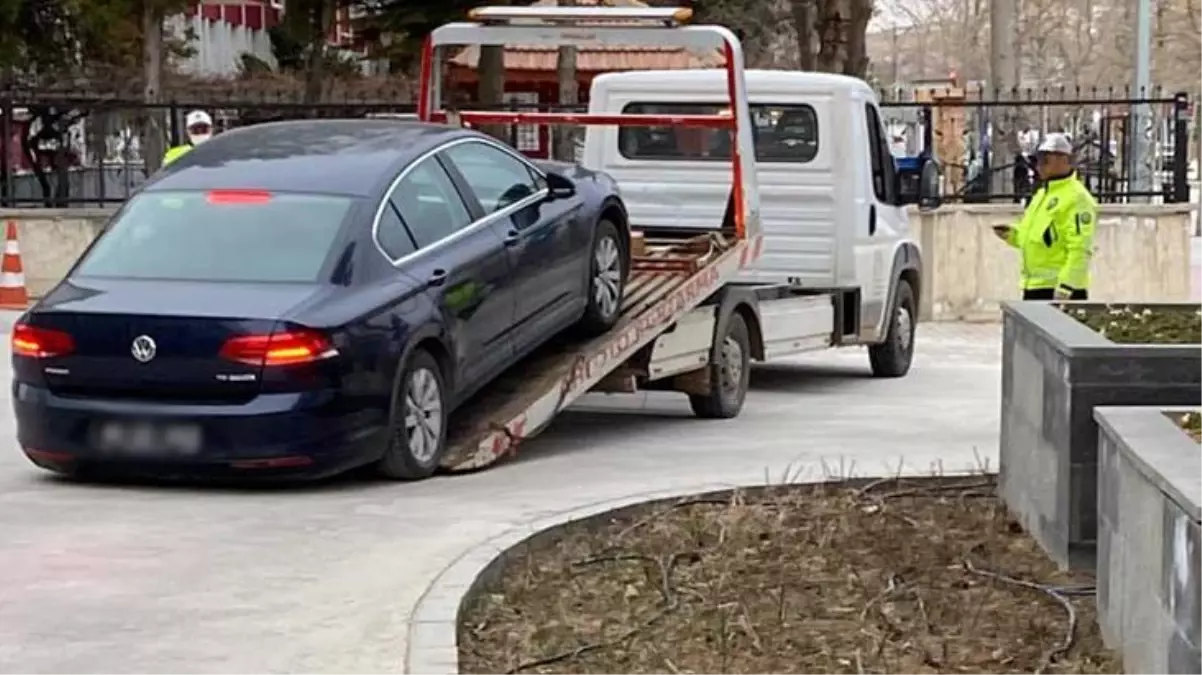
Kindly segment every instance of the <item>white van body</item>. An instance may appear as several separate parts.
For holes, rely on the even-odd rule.
[[[796,71],[747,70],[748,101],[757,124],[757,167],[764,238],[762,255],[738,280],[749,284],[780,284],[809,291],[858,289],[858,335],[846,342],[874,343],[884,339],[893,288],[907,266],[913,267],[911,285],[916,298],[921,270],[919,246],[910,238],[907,214],[896,198],[892,155],[872,89],[862,81],[848,76]],[[632,127],[589,126],[585,134],[583,165],[612,175],[620,184],[631,222],[645,228],[713,230],[723,219],[731,183],[730,161],[720,161],[721,149],[707,157],[693,150],[645,150]],[[710,113],[727,98],[724,70],[638,71],[603,74],[594,78],[589,100],[591,113]],[[659,128],[660,136],[693,130]],[[781,131],[782,119],[802,125]]]

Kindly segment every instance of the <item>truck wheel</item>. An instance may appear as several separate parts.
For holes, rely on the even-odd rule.
[[[916,320],[914,295],[911,285],[906,280],[899,280],[895,302],[884,341],[879,344],[869,346],[869,356],[874,377],[900,377],[906,375],[912,363]]]
[[[748,328],[742,315],[736,312],[729,316],[726,331],[718,350],[719,359],[708,366],[710,377],[710,393],[703,395],[690,395],[689,399],[692,410],[698,417],[710,419],[734,418],[740,413],[749,387],[750,369],[750,341]]]
[[[445,450],[447,421],[446,398],[443,377],[439,365],[428,352],[419,349],[414,351],[393,395],[389,422],[387,448],[377,465],[377,471],[384,477],[399,480],[414,480],[428,477],[438,468]]]
[[[624,248],[619,238],[618,228],[611,222],[603,219],[598,223],[590,258],[590,271],[587,304],[584,314],[577,328],[584,335],[590,337],[604,333],[615,325],[620,315],[626,275],[623,254]]]

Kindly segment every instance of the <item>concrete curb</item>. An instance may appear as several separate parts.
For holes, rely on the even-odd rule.
[[[531,537],[560,526],[621,508],[664,499],[672,499],[699,493],[736,489],[742,486],[726,483],[705,483],[658,491],[637,493],[614,499],[597,502],[541,516],[509,529],[468,549],[438,575],[419,599],[410,617],[405,664],[405,673],[432,675],[458,673],[457,620],[461,602],[486,575],[487,571],[510,550]]]
[[[511,528],[466,550],[434,578],[420,597],[409,617],[404,672],[415,675],[446,675],[459,673],[457,634],[458,615],[462,601],[501,569],[508,553],[519,549],[522,544],[535,544],[539,535],[549,535],[566,525],[622,509],[693,496],[736,490],[808,485],[836,480],[869,481],[880,476],[835,476],[824,466],[823,476],[813,475],[807,470],[805,478],[777,482],[733,483],[702,483],[656,491],[636,493],[543,515]],[[931,472],[918,471],[900,464],[897,477],[931,477]],[[950,478],[981,474],[982,470],[940,471],[940,477]]]

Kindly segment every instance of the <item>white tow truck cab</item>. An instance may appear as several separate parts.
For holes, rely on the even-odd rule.
[[[911,203],[936,204],[937,167],[919,164],[927,180],[896,170],[873,91],[862,80],[840,75],[791,71],[747,70],[745,76],[753,132],[764,252],[733,283],[754,289],[758,302],[763,346],[756,357],[769,359],[819,346],[872,344],[872,366],[877,375],[899,376],[908,369],[922,273],[921,250],[910,236],[905,206]],[[715,130],[672,127],[589,127],[586,132],[582,164],[617,178],[632,221],[648,233],[711,231],[722,222],[727,207],[729,136]],[[711,115],[724,112],[725,73],[720,70],[610,72],[594,78],[589,99],[590,113]],[[890,341],[889,330],[896,323],[898,341]]]
[[[777,72],[745,77],[741,43],[726,27],[687,25],[692,10],[681,8],[537,7],[486,7],[471,11],[469,21],[446,24],[432,31],[423,50],[418,118],[451,124],[586,124],[585,166],[609,172],[619,181],[627,211],[616,225],[629,235],[631,262],[619,323],[607,334],[581,343],[564,336],[527,358],[455,412],[442,465],[450,471],[482,468],[515,451],[519,443],[547,426],[557,414],[586,392],[634,392],[641,388],[683,391],[698,417],[725,418],[739,415],[748,389],[750,361],[845,344],[870,344],[874,373],[900,377],[909,367],[921,264],[917,247],[907,241],[898,184],[869,89],[848,79],[779,79]],[[595,79],[589,113],[453,110],[443,106],[439,68],[447,45],[644,45],[722,51],[726,67],[712,71],[604,75]],[[935,185],[928,165],[922,185]]]

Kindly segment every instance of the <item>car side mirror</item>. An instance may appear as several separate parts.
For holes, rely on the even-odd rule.
[[[896,160],[898,187],[897,194],[900,205],[917,204],[922,211],[938,208],[942,203],[940,188],[941,173],[937,162],[929,158],[915,157],[903,157]]]
[[[576,188],[575,183],[566,177],[554,172],[548,172],[546,176],[550,199],[559,199],[573,197],[576,193]]]

